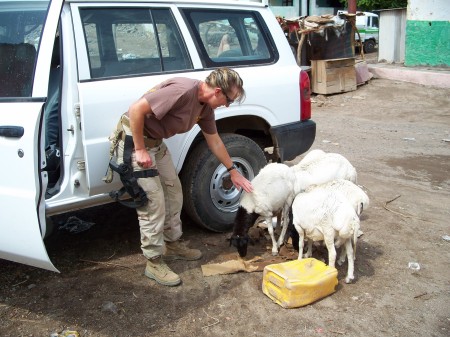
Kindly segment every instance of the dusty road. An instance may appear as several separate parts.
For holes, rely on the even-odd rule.
[[[313,117],[319,127],[313,148],[344,154],[358,170],[358,182],[367,189],[371,202],[370,208],[363,213],[361,227],[364,233],[358,242],[354,284],[343,283],[347,264],[339,268],[339,284],[335,293],[313,304],[298,309],[282,309],[261,292],[262,272],[205,277],[201,273],[201,265],[237,253],[227,245],[229,234],[214,234],[185,223],[185,238],[206,254],[201,261],[169,263],[171,267],[182,276],[183,283],[180,287],[168,288],[158,285],[142,276],[145,262],[140,252],[138,227],[134,212],[116,205],[80,212],[76,216],[96,224],[87,231],[77,234],[59,231],[47,241],[49,255],[62,274],[57,274],[0,260],[0,336],[47,336],[67,330],[76,330],[82,337],[141,336],[365,336],[450,336],[450,243],[444,239],[450,234],[450,96],[447,90],[385,80],[374,80],[353,92],[325,97],[314,97]],[[262,241],[260,245],[249,247],[252,253],[261,253],[266,243]],[[415,272],[407,267],[410,262],[417,262],[421,269]],[[64,224],[68,217],[54,219]]]

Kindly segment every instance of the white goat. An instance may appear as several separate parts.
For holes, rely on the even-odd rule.
[[[353,206],[359,217],[363,210],[368,209],[369,205],[369,198],[367,194],[363,191],[361,187],[349,180],[341,179],[337,179],[322,184],[309,186],[304,192],[309,192],[313,190],[323,189],[322,190],[341,192],[350,202]]]
[[[357,235],[360,225],[360,221],[354,207],[342,193],[334,191],[329,191],[325,189],[314,189],[309,192],[299,193],[294,199],[292,207],[294,226],[299,235],[299,253],[298,260],[302,259],[303,246],[305,238],[314,241],[324,241],[328,251],[328,261],[330,266],[335,267],[336,257],[336,247],[344,245],[348,261],[348,271],[344,282],[349,283],[354,279],[354,262],[356,254],[356,249]]]
[[[260,170],[257,176],[252,180],[253,192],[249,193],[243,192],[241,197],[240,204],[236,215],[231,243],[238,249],[239,256],[243,257],[247,255],[248,235],[248,229],[252,227],[259,216],[263,216],[268,226],[268,230],[272,239],[273,247],[272,252],[275,256],[278,252],[278,248],[283,242],[284,235],[280,236],[278,242],[276,241],[272,224],[272,218],[281,211],[282,217],[281,223],[285,233],[288,223],[288,217],[290,206],[295,195],[294,190],[294,185],[295,179],[293,171],[287,165],[278,163],[270,163]]]
[[[313,161],[326,154],[327,153],[322,150],[318,149],[314,149],[314,150],[309,151],[305,156],[298,164],[303,165]]]
[[[238,250],[241,257],[246,257],[248,241],[248,230],[255,222],[259,215],[265,218],[273,244],[272,251],[273,256],[278,254],[278,248],[282,245],[288,225],[288,216],[291,203],[296,195],[312,185],[321,184],[336,179],[347,179],[356,182],[356,170],[344,156],[334,153],[321,153],[314,158],[310,157],[307,163],[299,164],[289,167],[287,165],[274,163],[266,165],[251,182],[254,189],[252,193],[242,193],[240,204],[235,220],[231,242]],[[272,217],[282,211],[281,232],[278,242],[275,238],[272,223]]]
[[[345,157],[337,153],[320,153],[321,150],[314,150],[315,152],[314,156],[306,157],[297,164],[291,167],[291,168],[296,174],[298,184],[296,188],[298,193],[302,192],[312,185],[316,185],[328,182],[337,179],[343,179],[351,181],[356,184],[357,180],[357,171]]]
[[[307,188],[305,192],[310,192],[313,190],[321,190],[333,193],[341,193],[350,203],[354,208],[356,214],[360,217],[363,210],[367,210],[369,207],[369,198],[367,194],[362,190],[362,188],[348,180],[338,179],[323,184],[317,185],[313,185]],[[341,251],[340,257],[337,264],[342,265],[345,261],[346,252],[344,246]],[[312,240],[308,240],[308,246],[307,251],[304,255],[304,257],[312,257]]]

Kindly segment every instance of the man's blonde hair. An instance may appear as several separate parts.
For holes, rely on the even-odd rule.
[[[209,86],[213,88],[218,87],[222,90],[224,94],[228,96],[230,93],[232,88],[234,87],[237,89],[238,95],[235,101],[238,101],[240,104],[245,98],[245,91],[243,87],[243,81],[237,72],[229,68],[223,67],[215,70],[211,72],[209,76],[206,78],[205,83]]]

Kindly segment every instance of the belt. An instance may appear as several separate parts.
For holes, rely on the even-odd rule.
[[[151,148],[157,147],[161,145],[162,143],[162,139],[155,139],[149,136],[148,131],[147,131],[144,126],[144,143],[146,147]],[[130,129],[131,129],[130,124],[129,117],[124,114],[123,114],[121,118],[121,123]],[[122,132],[122,139],[124,142],[126,136],[125,132]]]

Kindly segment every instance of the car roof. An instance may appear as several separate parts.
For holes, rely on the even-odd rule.
[[[125,3],[135,4],[144,3],[156,3],[179,4],[199,5],[218,6],[233,6],[254,7],[261,8],[263,7],[268,7],[262,3],[256,2],[237,0],[221,0],[217,1],[199,0],[192,1],[194,0],[67,0],[64,2],[77,3]]]

